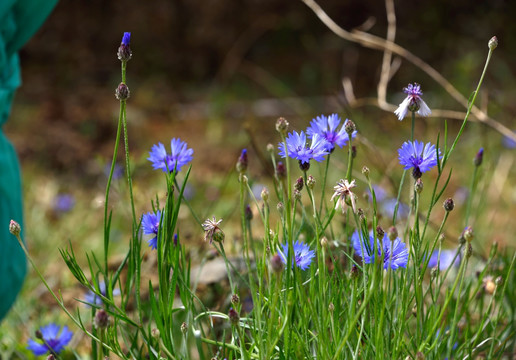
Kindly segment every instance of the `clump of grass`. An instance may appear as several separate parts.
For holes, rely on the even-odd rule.
[[[331,359],[372,358],[507,358],[514,348],[514,254],[498,254],[495,245],[486,260],[477,254],[473,240],[475,231],[470,225],[473,201],[467,201],[463,223],[449,225],[449,214],[455,210],[453,199],[443,199],[452,176],[448,162],[464,131],[494,48],[490,48],[485,67],[461,127],[451,142],[446,128],[443,134],[425,134],[425,139],[414,139],[416,112],[425,117],[431,110],[423,101],[420,85],[411,83],[405,90],[407,97],[396,112],[400,120],[411,114],[411,139],[397,139],[400,180],[391,216],[387,219],[382,214],[375,171],[357,162],[355,144],[360,135],[360,124],[347,119],[343,123],[337,114],[316,117],[306,131],[292,130],[284,117],[277,120],[278,146],[266,146],[275,170],[270,189],[264,187],[259,197],[253,193],[248,169],[254,165],[244,148],[236,162],[239,191],[240,236],[238,242],[227,247],[225,224],[218,214],[203,220],[185,198],[194,151],[178,138],[172,139],[170,151],[160,143],[151,149],[148,159],[156,171],[163,171],[163,187],[167,195],[163,204],[156,197],[147,213],[137,215],[133,193],[126,114],[126,103],[130,93],[125,81],[127,64],[132,55],[127,32],[118,52],[122,65],[122,81],[117,90],[120,112],[113,156],[105,194],[103,237],[103,252],[88,254],[88,267],[81,267],[72,247],[60,250],[68,268],[80,284],[90,290],[90,296],[79,305],[88,310],[69,311],[60,294],[54,294],[42,276],[42,280],[72,322],[91,339],[91,356],[95,359],[114,356],[124,359],[210,359],[291,359],[308,358]],[[198,295],[191,260],[183,240],[179,215],[182,208],[188,209],[204,238],[224,260],[229,286],[218,309],[209,308]],[[124,142],[130,236],[125,255],[118,267],[113,269],[109,264],[112,214],[109,208],[110,189],[122,133]],[[157,258],[154,279],[143,284],[142,265],[145,239]],[[64,343],[50,336],[40,338],[39,350],[45,347],[58,359]],[[474,196],[482,163],[482,151],[473,164],[470,197]],[[451,249],[443,248],[443,238],[448,226],[460,236]],[[409,203],[407,215],[399,216],[402,202]],[[345,164],[342,173],[336,177],[335,164]],[[369,191],[369,199],[358,198],[357,191]],[[13,233],[19,237],[19,230],[13,224]],[[440,224],[433,226],[434,218],[440,218]]]

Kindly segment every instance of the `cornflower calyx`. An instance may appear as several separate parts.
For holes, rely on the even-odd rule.
[[[407,96],[395,111],[395,113],[400,121],[407,115],[408,111],[417,112],[421,116],[425,117],[430,115],[431,111],[427,104],[423,101],[421,97],[423,93],[419,84],[413,83],[404,88],[403,91]]]

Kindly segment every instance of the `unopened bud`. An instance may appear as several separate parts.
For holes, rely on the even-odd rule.
[[[464,237],[466,241],[471,242],[474,237],[473,229],[469,226],[468,226],[464,229],[463,233],[463,237]]]
[[[225,238],[225,236],[224,232],[220,231],[216,231],[213,235],[213,241],[220,243],[223,243]]]
[[[499,286],[503,284],[503,280],[502,276],[498,276],[495,281],[495,283],[498,287]]]
[[[229,309],[228,315],[229,319],[233,326],[234,325],[238,325],[239,321],[239,315],[235,309],[231,308]]]
[[[481,165],[483,161],[483,157],[484,149],[482,148],[481,147],[475,156],[473,162],[476,167],[480,166]]]
[[[243,149],[237,161],[236,165],[236,169],[238,172],[239,173],[243,173],[247,170],[248,166],[248,159],[247,150],[245,149]]]
[[[385,231],[383,229],[379,224],[376,228],[376,232],[378,239],[383,239],[384,235],[385,235]]]
[[[276,168],[276,174],[277,176],[280,180],[285,178],[286,174],[286,168],[283,162],[281,162],[281,161],[277,163]]]
[[[359,274],[359,270],[357,266],[356,265],[352,265],[351,271],[350,272],[350,276],[352,279],[357,278]]]
[[[353,138],[352,137],[353,132],[356,130],[356,126],[354,122],[352,120],[346,119],[344,126],[345,131],[348,135],[349,139]]]
[[[275,254],[271,259],[271,267],[274,272],[279,273],[283,271],[284,269],[284,265],[282,260],[279,254]]]
[[[414,190],[415,188],[416,193],[420,194],[423,190],[423,180],[422,182],[421,178],[418,178],[415,183]]]
[[[115,92],[115,97],[119,100],[125,100],[129,98],[130,96],[130,92],[128,86],[124,83],[120,83],[116,89]]]
[[[364,176],[368,179],[369,177],[370,171],[368,167],[367,166],[363,166],[362,170],[362,174],[364,174]]]
[[[275,151],[275,148],[273,144],[269,143],[270,144],[267,144],[266,148],[267,152],[272,153],[276,152]]]
[[[43,339],[43,335],[41,331],[39,329],[35,331],[35,337],[38,339]]]
[[[240,303],[240,299],[238,295],[237,294],[233,294],[231,297],[231,303],[235,306]]]
[[[47,360],[55,360],[55,356],[52,354],[50,354],[47,356]]]
[[[284,204],[282,202],[278,202],[277,207],[278,212],[283,213],[284,209]]]
[[[299,177],[294,184],[294,189],[300,191],[303,189],[304,183],[303,177]]]
[[[443,206],[445,210],[445,211],[449,212],[453,210],[454,208],[454,202],[452,198],[449,198],[444,201]]]
[[[494,281],[493,280],[492,276],[489,276],[484,279],[484,283],[483,285],[484,289],[488,294],[492,295],[494,292],[496,288],[496,285]]]
[[[328,307],[328,311],[331,313],[333,313],[335,309],[335,307],[333,303],[330,303]]]
[[[425,355],[421,352],[417,351],[419,352],[416,353],[415,360],[425,360]]]
[[[109,317],[107,312],[103,309],[98,309],[95,314],[94,321],[93,319],[94,326],[98,329],[106,329],[109,324]]]
[[[188,331],[188,326],[186,322],[183,322],[180,327],[181,332],[184,334],[186,334]]]
[[[158,339],[160,336],[160,332],[157,328],[153,328],[151,331],[151,336],[156,339]]]
[[[488,46],[491,51],[495,49],[498,45],[498,40],[496,36],[494,36],[489,40],[488,45]]]
[[[253,216],[253,213],[251,207],[248,205],[246,205],[244,213],[245,217],[245,219],[249,221],[252,220]]]
[[[301,193],[300,191],[296,189],[293,193],[294,199],[299,200],[297,201],[301,200]]]
[[[281,117],[277,119],[276,124],[276,129],[279,133],[284,135],[287,133],[289,125],[288,121],[285,118]]]
[[[320,241],[321,246],[322,248],[326,248],[328,244],[328,241],[326,237],[322,237]]]
[[[313,190],[314,187],[316,182],[315,178],[311,175],[310,174],[307,178],[307,182],[306,183],[307,187],[311,190]]]
[[[396,227],[392,226],[388,229],[388,236],[391,241],[394,241],[398,236],[398,232]]]
[[[9,230],[11,234],[15,236],[19,236],[21,231],[21,226],[16,221],[12,220],[11,219],[9,226]]]
[[[436,278],[439,273],[439,268],[436,266],[431,269],[431,278],[434,279]]]
[[[269,192],[267,188],[265,187],[264,187],[261,192],[261,199],[265,202],[267,202],[269,198]]]

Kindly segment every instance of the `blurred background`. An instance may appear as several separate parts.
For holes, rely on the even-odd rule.
[[[60,271],[64,265],[57,250],[72,242],[77,253],[100,250],[102,243],[102,218],[107,166],[111,160],[120,106],[113,93],[120,80],[120,63],[115,55],[124,31],[131,32],[132,59],[128,64],[127,83],[132,93],[128,105],[129,134],[137,213],[150,212],[152,197],[164,198],[163,176],[153,171],[146,158],[152,145],[179,136],[195,150],[189,196],[193,205],[205,217],[216,214],[231,223],[237,202],[234,165],[242,148],[250,149],[250,177],[258,190],[270,182],[271,167],[265,145],[280,141],[273,127],[278,116],[285,116],[296,131],[304,130],[314,116],[336,112],[355,121],[361,134],[355,171],[369,165],[374,180],[392,195],[403,171],[397,162],[397,150],[410,134],[410,121],[399,122],[393,114],[374,107],[350,108],[343,95],[342,78],[350,77],[356,98],[375,97],[383,53],[337,38],[302,1],[256,0],[229,1],[225,0],[81,1],[61,0],[50,17],[21,53],[23,84],[16,96],[13,113],[4,130],[18,150],[23,170],[26,217],[26,238],[39,263],[58,289],[75,283],[71,276]],[[497,0],[480,2],[435,0],[431,2],[399,1],[395,3],[397,24],[396,42],[431,65],[468,98],[478,82],[488,50],[487,41],[495,34],[500,42],[487,73],[477,104],[496,120],[511,128],[515,128],[516,2]],[[516,196],[513,145],[492,129],[472,121],[452,157],[453,179],[444,197],[454,197],[458,206],[452,217],[450,244],[455,244],[464,214],[460,212],[473,170],[472,159],[481,146],[486,151],[475,205],[479,210],[475,216],[478,252],[483,255],[493,241],[514,245]],[[325,0],[318,3],[341,26],[349,31],[357,28],[385,38],[387,20],[383,1],[345,1]],[[396,106],[405,98],[402,89],[410,82],[420,82],[429,108],[465,111],[436,82],[404,60],[388,86],[387,100]],[[113,186],[114,240],[126,246],[129,206],[123,175]],[[430,118],[417,121],[416,138],[435,144],[438,132],[444,133],[444,118]],[[31,307],[46,291],[31,274],[24,291],[31,295],[16,306]],[[204,248],[201,230],[185,211],[183,238]],[[448,124],[451,143],[461,123],[451,119]],[[342,168],[336,167],[332,181],[342,177]],[[83,288],[64,296],[81,298]],[[36,315],[25,311],[11,316],[23,318]],[[124,172],[121,150],[119,174]]]

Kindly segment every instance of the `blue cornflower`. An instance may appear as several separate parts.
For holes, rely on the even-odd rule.
[[[342,127],[337,132],[337,128],[341,120],[337,114],[332,114],[327,117],[323,115],[317,117],[311,121],[310,126],[307,130],[308,137],[312,138],[315,133],[327,141],[326,148],[329,152],[333,151],[336,145],[342,148],[349,141],[349,137],[345,130],[345,125],[350,120],[346,119]],[[352,134],[352,138],[356,138],[357,131],[355,130]]]
[[[99,307],[103,305],[103,302],[101,298],[91,290],[90,290],[85,294],[84,299],[84,301],[89,304],[99,306]],[[98,285],[99,285],[100,294],[105,297],[106,295],[106,285],[104,281],[100,281]],[[113,296],[117,296],[121,294],[119,289],[113,289]]]
[[[147,160],[151,161],[154,169],[161,169],[165,172],[181,171],[181,167],[192,161],[193,149],[187,149],[187,143],[182,141],[178,138],[171,139],[171,155],[167,154],[165,147],[162,143],[158,143],[158,145],[154,145],[149,153],[150,156]]]
[[[161,216],[161,211],[159,209],[155,214],[150,212],[142,216],[142,223],[143,233],[146,235],[156,235],[152,239],[148,240],[149,246],[153,249],[157,249],[157,237]]]
[[[515,141],[511,138],[507,136],[504,136],[503,141],[502,140],[503,145],[507,148],[512,149],[516,148],[516,141]],[[514,134],[516,134],[516,131],[514,131]]]
[[[407,140],[398,151],[400,164],[403,165],[405,170],[413,168],[413,175],[416,179],[421,177],[422,173],[429,171],[432,167],[437,165],[437,154],[435,146],[430,143],[425,144],[416,140],[413,142]],[[440,158],[442,157],[440,150],[437,150]]]
[[[28,345],[27,349],[33,352],[35,356],[43,355],[49,352],[57,354],[61,352],[65,346],[69,343],[73,335],[73,332],[69,330],[67,326],[63,326],[60,335],[59,332],[61,327],[57,325],[52,323],[48,325],[41,327],[37,336],[45,342],[41,343],[37,342],[31,339],[28,340]]]
[[[452,266],[458,266],[460,263],[460,255],[456,257],[454,256],[458,253],[454,250],[441,250],[440,255],[440,260],[439,257],[439,250],[435,250],[432,254],[429,260],[428,268],[433,268],[437,266],[439,262],[439,270],[445,270]]]
[[[278,145],[280,150],[279,155],[283,157],[287,157],[287,155],[292,158],[299,160],[300,166],[305,166],[309,165],[309,161],[313,159],[319,162],[324,160],[324,156],[328,154],[327,145],[327,141],[318,134],[313,134],[312,137],[310,146],[307,146],[307,139],[305,134],[302,130],[299,134],[294,130],[293,133],[289,133],[286,139],[287,151],[285,149],[285,145],[283,142]]]
[[[308,269],[311,263],[312,259],[315,255],[315,251],[311,250],[309,246],[304,243],[300,241],[296,241],[293,245],[294,255],[292,258],[293,264],[292,262],[292,267],[295,265],[299,267],[302,271]],[[288,254],[288,244],[283,244],[282,247],[283,252],[279,251],[278,250],[278,254],[284,264],[287,264]]]
[[[417,112],[421,116],[425,117],[431,114],[431,110],[427,105],[422,99],[421,97],[423,93],[419,84],[418,83],[408,84],[408,86],[402,90],[407,96],[404,100],[394,112],[398,117],[401,122],[408,112],[408,111]]]
[[[121,44],[126,46],[130,45],[131,32],[124,32],[123,37],[121,43]]]
[[[56,196],[54,200],[54,204],[53,208],[55,212],[60,213],[64,213],[69,211],[72,210],[75,204],[75,198],[70,194],[60,194]]]
[[[398,238],[391,241],[385,233],[381,243],[377,238],[377,252],[379,256],[383,256],[384,269],[386,269],[390,266],[394,270],[400,267],[406,268],[408,261],[409,252],[404,243]],[[363,259],[364,263],[369,264],[374,262],[375,256],[373,252],[374,241],[374,237],[372,233],[369,234],[369,243],[367,244],[362,241],[357,231],[352,234],[351,240],[355,253]]]

